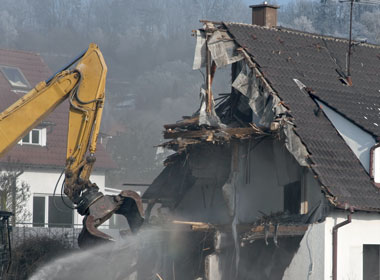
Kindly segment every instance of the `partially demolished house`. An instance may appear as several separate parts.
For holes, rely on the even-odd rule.
[[[253,7],[253,24],[203,21],[203,28],[195,32],[197,41],[193,68],[205,70],[207,79],[201,90],[201,106],[197,113],[174,124],[165,125],[164,138],[170,140],[163,145],[175,151],[165,162],[166,167],[142,197],[151,204],[161,203],[163,207],[168,207],[179,224],[191,225],[193,230],[206,232],[213,239],[211,247],[199,249],[203,270],[182,275],[177,271],[178,279],[379,279],[380,233],[380,211],[378,138],[380,134],[380,46],[354,42],[352,46],[350,76],[347,75],[347,40],[276,27],[276,7],[264,4]],[[214,75],[223,67],[231,67],[231,93],[217,96],[212,91]],[[169,275],[166,279],[176,279]]]

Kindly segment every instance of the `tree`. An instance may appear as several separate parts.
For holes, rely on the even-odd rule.
[[[27,182],[20,180],[20,176],[22,175],[24,171],[22,165],[18,163],[12,163],[8,158],[8,162],[1,167],[0,174],[0,207],[2,211],[8,211],[13,213],[14,215],[12,218],[12,224],[15,225],[16,221],[25,221],[29,219],[31,214],[26,207],[27,202],[30,196],[30,186]]]

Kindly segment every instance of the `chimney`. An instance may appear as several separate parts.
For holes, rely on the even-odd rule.
[[[272,27],[277,26],[277,10],[280,6],[271,5],[267,4],[267,2],[262,3],[264,4],[255,5],[251,5],[250,8],[252,8],[252,24],[261,26]]]

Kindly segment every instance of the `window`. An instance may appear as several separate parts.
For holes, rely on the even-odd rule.
[[[19,142],[20,145],[26,144],[35,145],[46,146],[46,128],[42,128],[40,129],[33,129],[21,140]]]
[[[59,195],[55,196],[49,196],[48,215],[48,221],[49,227],[73,227],[73,209],[73,205],[71,201],[66,197],[63,197],[64,202],[63,202],[61,197],[62,196]]]
[[[380,278],[380,259],[379,257],[380,245],[363,245],[363,280],[379,280]]]
[[[21,71],[21,70],[15,67],[4,66],[0,66],[1,71],[12,87],[13,88],[22,89],[26,89],[30,88],[30,85]]]
[[[380,144],[378,143],[372,147],[370,153],[370,176],[374,183],[377,187],[380,187]]]
[[[301,183],[302,182],[298,181],[297,182],[291,183],[284,186],[284,211],[286,211],[290,213],[291,214],[300,214],[301,198]]]
[[[44,227],[45,219],[45,197],[36,196],[34,197],[33,198],[33,226],[36,227]]]

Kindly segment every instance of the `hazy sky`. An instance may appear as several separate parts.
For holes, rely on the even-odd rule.
[[[288,3],[290,1],[288,0],[267,0],[268,3],[271,3],[279,5],[283,5]],[[263,3],[265,1],[255,0],[245,0],[243,1],[249,5],[255,5]]]

